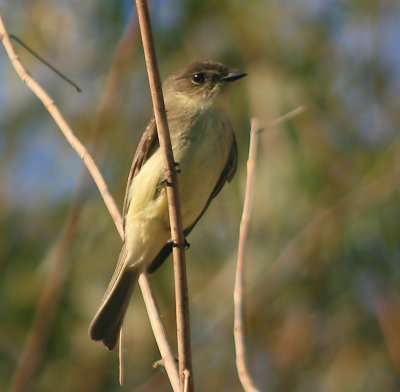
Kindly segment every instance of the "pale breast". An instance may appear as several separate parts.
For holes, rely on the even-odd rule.
[[[226,116],[215,110],[210,110],[191,121],[185,123],[182,129],[178,129],[176,120],[168,118],[175,161],[179,164],[178,180],[184,228],[191,226],[203,210],[227,163],[233,140],[233,134],[229,121]],[[169,228],[168,205],[165,187],[160,182],[164,174],[163,163],[160,148],[147,161],[133,181],[130,192],[131,202],[126,221],[141,221],[155,224],[160,223],[168,232]]]
[[[180,172],[178,178],[184,227],[190,226],[197,218],[204,208],[226,165],[232,144],[233,138],[231,127],[227,118],[222,114],[217,111],[211,111],[199,117],[185,133],[180,135],[172,140],[175,160],[179,163]]]

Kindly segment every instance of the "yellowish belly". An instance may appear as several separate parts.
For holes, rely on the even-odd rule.
[[[202,120],[192,130],[192,134],[179,135],[172,135],[172,141],[175,161],[179,163],[179,169],[178,180],[184,229],[191,226],[202,212],[226,165],[232,144],[233,136],[230,126],[223,121],[215,121],[211,118],[211,123]],[[135,178],[132,183],[130,207],[126,217],[126,229],[139,235],[143,236],[143,242],[150,240],[164,242],[169,239],[169,227],[168,206],[165,186],[159,184],[164,172],[161,151],[157,150],[149,159]],[[151,239],[146,235],[152,232]]]

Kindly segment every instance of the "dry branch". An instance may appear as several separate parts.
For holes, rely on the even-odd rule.
[[[178,246],[173,246],[174,273],[175,283],[176,311],[179,366],[179,373],[182,386],[185,378],[184,373],[187,369],[190,373],[188,392],[194,391],[191,355],[190,336],[190,327],[186,270],[186,262],[184,248],[184,239],[179,196],[177,178],[168,126],[161,84],[152,33],[148,5],[146,0],[136,0],[139,21],[152,99],[159,141],[163,156],[163,160],[167,182],[167,192],[172,242]]]
[[[300,114],[304,112],[305,108],[302,106],[300,106],[270,122],[265,126],[260,128],[259,131],[260,132],[271,129],[275,127],[276,127],[282,123],[291,119]]]
[[[243,387],[246,392],[257,392],[259,391],[255,386],[248,369],[244,330],[244,276],[245,250],[250,218],[251,205],[254,182],[254,175],[259,131],[260,132],[265,129],[270,129],[296,116],[304,111],[304,107],[298,107],[290,112],[272,121],[264,128],[259,129],[258,122],[254,117],[251,121],[249,154],[247,164],[247,175],[245,197],[239,233],[237,265],[234,289],[234,335],[236,354],[236,364],[239,378]]]
[[[237,265],[234,290],[234,335],[236,354],[236,364],[239,377],[244,390],[247,392],[259,392],[255,386],[248,370],[247,361],[243,321],[244,323],[244,274],[245,252],[246,241],[249,224],[252,195],[254,179],[254,170],[258,138],[258,124],[257,120],[253,118],[251,122],[250,140],[249,155],[247,163],[247,176],[245,198],[240,228],[238,251]]]
[[[27,73],[15,52],[11,43],[0,13],[0,38],[15,69],[18,75],[42,102],[68,141],[85,163],[99,190],[114,222],[121,237],[123,240],[124,235],[122,225],[122,219],[114,200],[108,190],[108,188],[102,176],[93,159],[87,150],[75,135],[57,108],[53,101],[41,86]],[[173,358],[172,352],[167,342],[155,301],[151,294],[150,287],[146,275],[142,274],[139,280],[139,284],[143,293],[144,298],[149,317],[159,348],[162,357],[165,361],[165,365],[167,373],[174,391],[175,392],[180,392],[179,378]]]

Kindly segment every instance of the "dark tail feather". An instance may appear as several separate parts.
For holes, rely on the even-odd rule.
[[[111,286],[107,292],[99,309],[90,325],[89,330],[90,337],[96,341],[102,341],[107,348],[111,350],[115,347],[128,305],[137,281],[139,277],[140,271],[136,269],[127,269],[120,271],[119,277],[110,283]]]

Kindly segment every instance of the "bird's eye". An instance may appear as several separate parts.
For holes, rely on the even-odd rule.
[[[203,84],[205,81],[205,74],[203,73],[197,73],[192,76],[192,81],[196,84]]]

